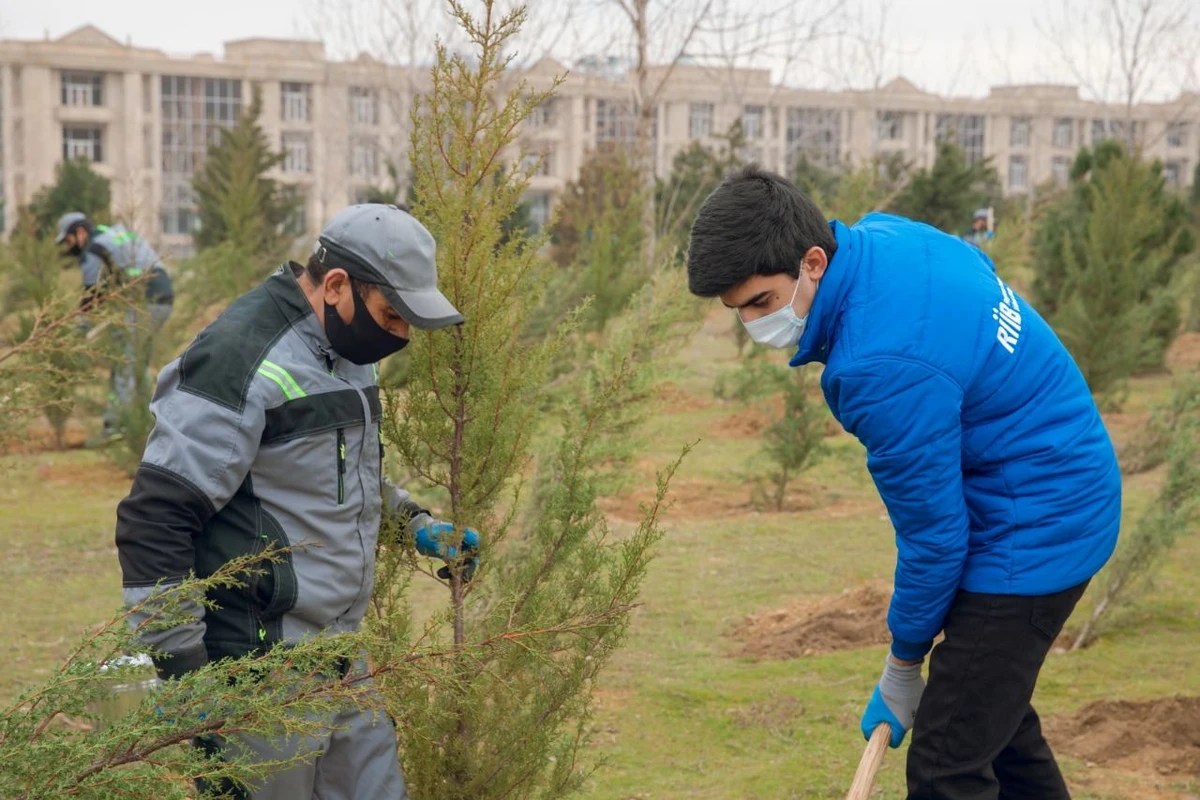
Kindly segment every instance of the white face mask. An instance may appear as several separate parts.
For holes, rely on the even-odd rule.
[[[800,282],[798,278],[791,300],[778,310],[759,318],[743,324],[752,339],[758,343],[775,348],[784,348],[796,346],[805,329],[808,317],[807,313],[803,318],[798,317],[793,306]]]

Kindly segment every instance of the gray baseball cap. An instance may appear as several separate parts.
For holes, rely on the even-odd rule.
[[[70,231],[75,227],[79,225],[86,224],[87,220],[86,215],[80,212],[69,212],[62,215],[57,224],[57,229],[55,243],[61,245]]]
[[[394,205],[369,203],[350,206],[337,213],[322,230],[312,252],[320,262],[332,268],[343,268],[352,278],[378,286],[392,307],[405,320],[419,329],[435,329],[463,323],[463,316],[437,288],[436,243],[429,231],[412,216]]]

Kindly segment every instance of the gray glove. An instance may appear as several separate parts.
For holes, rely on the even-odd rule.
[[[921,673],[922,663],[905,666],[894,663],[889,654],[881,678],[865,710],[861,724],[861,729],[865,738],[869,739],[874,730],[880,723],[887,722],[892,727],[891,747],[898,747],[908,730],[912,728],[925,684]]]

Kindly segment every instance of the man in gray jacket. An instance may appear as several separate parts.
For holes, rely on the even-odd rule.
[[[118,507],[116,536],[127,604],[143,602],[161,586],[177,584],[192,571],[203,577],[233,558],[274,545],[300,545],[246,587],[212,592],[215,610],[197,609],[191,623],[152,635],[146,642],[162,654],[154,660],[160,676],[168,680],[222,657],[239,657],[312,636],[358,629],[372,593],[375,549],[383,512],[402,515],[425,555],[445,555],[436,539],[449,525],[437,522],[381,475],[380,407],[375,362],[405,347],[410,328],[434,329],[461,323],[464,319],[437,288],[434,239],[418,221],[393,205],[365,204],[343,209],[324,229],[307,265],[285,264],[258,287],[239,298],[160,374],[151,408],[157,420],[129,495]],[[395,732],[387,717],[348,709],[333,718],[315,759],[276,775],[254,791],[255,800],[403,798],[406,794],[398,764]],[[289,757],[278,743],[242,741],[238,744],[269,758]],[[464,556],[479,543],[470,531],[463,539]]]
[[[156,251],[142,238],[122,225],[107,226],[93,223],[82,212],[68,212],[58,220],[56,243],[65,244],[70,254],[78,258],[83,287],[81,309],[86,312],[106,294],[134,281],[144,281],[144,290],[138,291],[140,296],[127,298],[130,302],[118,340],[121,358],[114,362],[111,370],[110,393],[103,419],[102,439],[109,440],[121,433],[123,415],[135,401],[138,376],[146,374],[151,359],[153,338],[173,310],[174,292],[171,280]]]

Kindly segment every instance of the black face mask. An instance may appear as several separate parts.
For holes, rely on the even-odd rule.
[[[345,323],[334,305],[325,304],[325,330],[333,349],[341,356],[358,365],[374,364],[387,356],[402,349],[409,343],[408,339],[391,334],[379,325],[373,318],[358,291],[351,287],[354,304],[354,314],[350,324]]]

